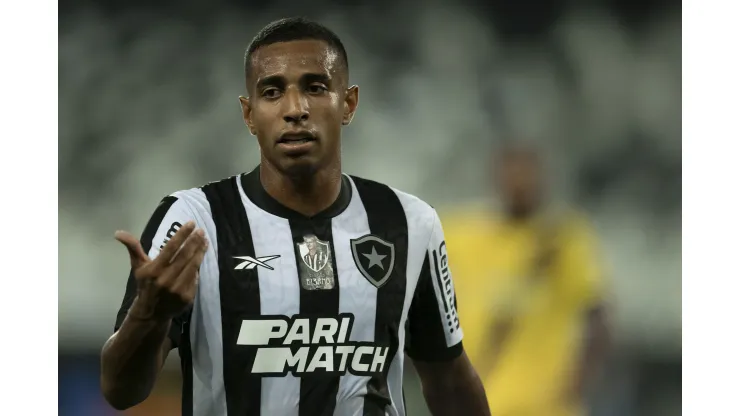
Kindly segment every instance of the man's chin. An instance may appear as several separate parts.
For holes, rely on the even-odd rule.
[[[281,170],[285,175],[295,179],[301,179],[313,176],[319,169],[318,163],[308,157],[302,157],[300,158],[292,158],[289,160],[284,160],[281,164]]]

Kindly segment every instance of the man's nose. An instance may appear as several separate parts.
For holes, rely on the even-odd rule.
[[[308,104],[305,96],[291,87],[286,93],[285,100],[284,100],[286,107],[284,115],[284,121],[291,123],[299,123],[307,120],[309,115],[308,108]]]

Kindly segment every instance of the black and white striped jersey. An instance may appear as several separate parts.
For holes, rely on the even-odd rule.
[[[456,302],[440,220],[434,209],[420,199],[377,182],[344,175],[339,198],[330,208],[310,219],[283,206],[265,192],[255,171],[170,195],[162,200],[142,234],[142,244],[153,259],[182,224],[193,219],[206,233],[210,244],[201,268],[197,297],[191,309],[173,321],[169,335],[180,354],[183,373],[183,415],[207,416],[405,415],[402,380],[404,356],[423,361],[451,360],[461,354],[463,336],[456,310]],[[131,275],[114,329],[120,328],[137,290]]]

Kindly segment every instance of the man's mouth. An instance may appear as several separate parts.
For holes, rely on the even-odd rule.
[[[300,132],[298,133],[287,133],[282,135],[278,141],[278,143],[291,144],[301,144],[311,142],[316,140],[315,136],[309,132]]]

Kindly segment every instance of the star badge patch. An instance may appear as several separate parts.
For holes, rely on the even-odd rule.
[[[395,246],[391,243],[387,242],[376,236],[372,235],[366,235],[359,238],[350,240],[354,262],[361,273],[370,283],[379,288],[385,284],[390,277],[395,263]]]

